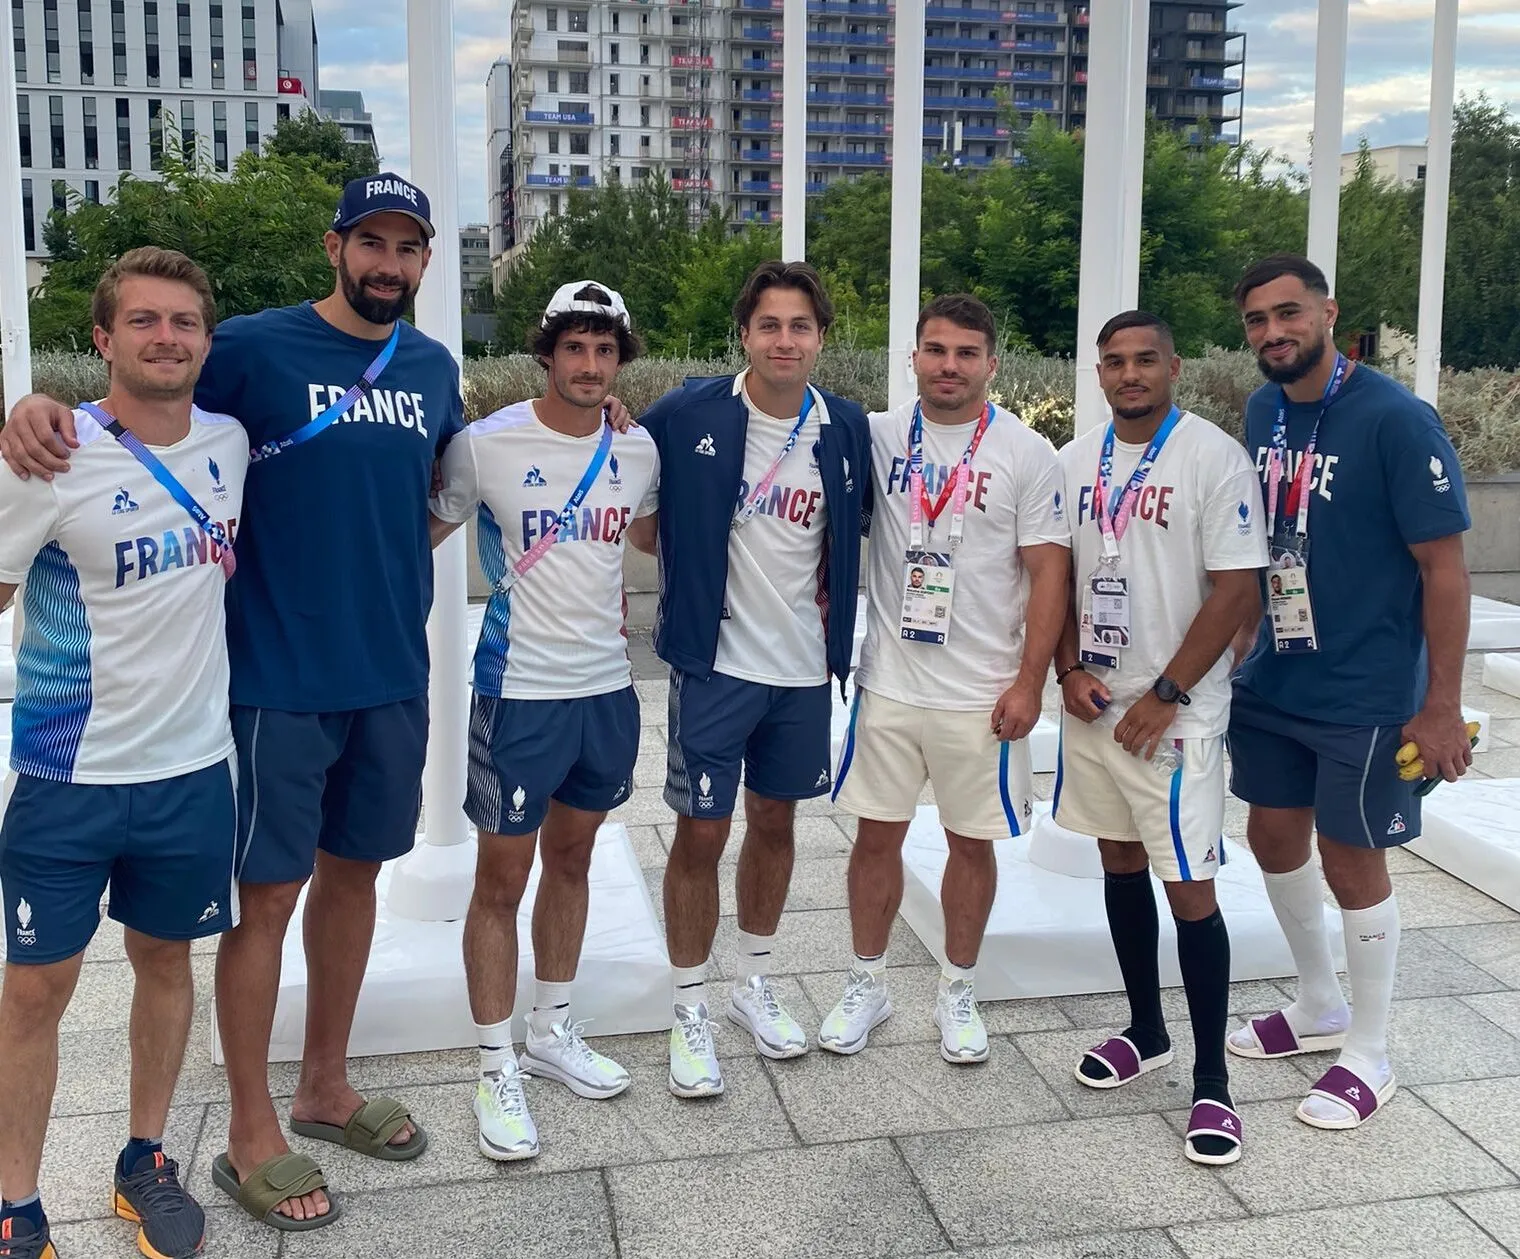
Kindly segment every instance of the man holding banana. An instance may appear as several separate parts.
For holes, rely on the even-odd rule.
[[[1421,781],[1455,781],[1470,765],[1470,735],[1463,724],[1459,697],[1471,599],[1462,535],[1470,526],[1461,471],[1436,411],[1391,378],[1339,354],[1333,337],[1337,308],[1322,272],[1305,258],[1281,254],[1250,267],[1235,291],[1248,340],[1268,381],[1247,404],[1244,439],[1262,480],[1270,547],[1265,620],[1236,681],[1229,734],[1233,792],[1251,805],[1247,834],[1299,972],[1298,998],[1285,1009],[1251,1021],[1227,1038],[1230,1051],[1247,1058],[1274,1058],[1340,1048],[1340,1058],[1314,1085],[1296,1112],[1302,1122],[1321,1129],[1358,1128],[1390,1099],[1397,1085],[1386,1046],[1400,926],[1385,850],[1419,837]],[[1317,829],[1323,874],[1342,912],[1352,1002],[1349,1011],[1335,974],[1323,913],[1323,884],[1311,858],[1310,839]]]

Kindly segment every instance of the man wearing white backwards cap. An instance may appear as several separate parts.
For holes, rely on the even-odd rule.
[[[656,510],[660,465],[653,440],[643,428],[614,433],[603,410],[619,368],[641,351],[621,296],[604,286],[582,280],[559,288],[529,346],[548,374],[544,397],[508,406],[468,426],[444,456],[442,491],[432,499],[434,537],[447,535],[477,510],[481,565],[493,588],[475,655],[466,812],[479,831],[477,875],[463,935],[469,997],[479,1036],[481,1069],[474,1102],[482,1154],[500,1162],[536,1156],[539,1140],[522,1091],[525,1073],[559,1081],[584,1098],[609,1098],[628,1088],[628,1072],[586,1045],[568,1012],[586,922],[589,868],[596,831],[609,810],[629,798],[641,720],[627,652],[622,575],[625,532]],[[521,1057],[514,1052],[510,1026],[518,976],[517,913],[537,848],[544,862],[533,914],[535,994]]]

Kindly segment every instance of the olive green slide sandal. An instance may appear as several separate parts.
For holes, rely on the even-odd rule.
[[[265,1161],[240,1181],[225,1152],[214,1160],[211,1173],[213,1182],[233,1199],[253,1218],[280,1231],[291,1232],[311,1231],[328,1226],[340,1218],[341,1208],[327,1188],[327,1182],[318,1164],[306,1154],[288,1152]],[[281,1202],[309,1194],[318,1190],[328,1191],[330,1208],[328,1214],[300,1220],[282,1214],[276,1209]]]
[[[367,1101],[357,1109],[344,1125],[292,1120],[289,1128],[296,1134],[338,1145],[363,1155],[385,1161],[409,1161],[418,1157],[427,1149],[428,1134],[414,1122],[414,1135],[402,1145],[390,1145],[390,1140],[410,1120],[410,1113],[404,1105],[394,1099],[381,1097]]]

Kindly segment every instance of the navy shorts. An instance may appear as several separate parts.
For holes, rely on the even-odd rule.
[[[304,882],[312,874],[318,850],[353,861],[382,862],[404,855],[413,847],[421,802],[421,780],[428,735],[428,713],[426,696],[380,706],[338,713],[303,713],[234,705],[231,716],[241,772],[239,880],[250,883]]]
[[[705,680],[673,669],[669,693],[668,767],[665,800],[676,813],[701,819],[730,817],[734,810],[742,771],[744,785],[761,797],[781,801],[793,801],[825,795],[831,790],[831,703],[829,685],[783,688],[715,673]]]
[[[508,835],[533,834],[541,825],[551,799],[578,810],[602,814],[629,799],[640,734],[640,706],[632,685],[616,692],[569,699],[505,699],[475,694],[472,699],[466,814],[479,830]]]
[[[1401,726],[1350,726],[1305,718],[1285,713],[1239,682],[1234,687],[1228,739],[1231,762],[1231,792],[1251,805],[1285,809],[1314,808],[1316,829],[1323,836],[1351,846],[1379,848],[1398,846],[1420,835],[1420,798],[1413,793],[1416,785],[1399,779],[1395,758],[1402,741]]]
[[[3,887],[8,961],[23,964],[47,964],[73,957],[87,947],[99,923],[101,895],[109,888],[109,916],[140,934],[163,940],[187,940],[224,932],[237,924],[237,904],[233,876],[237,839],[237,795],[232,758],[191,773],[147,783],[100,785],[55,782],[27,775],[18,776],[0,831],[0,883]]]

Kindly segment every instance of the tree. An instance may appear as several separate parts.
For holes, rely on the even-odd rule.
[[[328,181],[341,188],[350,180],[378,174],[379,166],[375,153],[369,145],[349,142],[338,122],[322,117],[310,110],[280,119],[264,143],[264,153],[273,156],[314,158],[318,169]]]
[[[1354,176],[1341,187],[1335,295],[1341,312],[1337,329],[1343,345],[1363,332],[1375,331],[1385,324],[1408,332],[1415,328],[1420,248],[1420,228],[1416,196],[1423,194],[1423,185],[1413,191],[1377,174],[1366,137],[1360,141]]]

